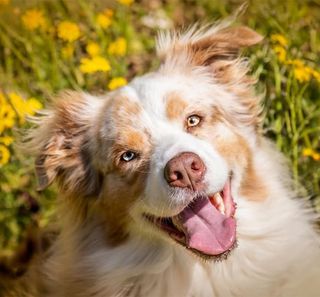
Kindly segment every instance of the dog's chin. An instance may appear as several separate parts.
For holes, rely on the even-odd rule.
[[[222,190],[216,193],[207,195],[203,194],[197,196],[175,216],[167,217],[159,217],[145,212],[143,216],[150,224],[154,226],[156,230],[164,234],[196,255],[206,260],[224,260],[236,246],[236,222],[234,216],[236,208],[234,201],[231,194],[231,181],[228,180]]]

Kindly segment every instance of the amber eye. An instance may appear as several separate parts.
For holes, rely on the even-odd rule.
[[[197,115],[192,115],[188,117],[187,120],[187,126],[190,127],[194,127],[198,125],[201,121],[201,117]]]
[[[131,151],[127,151],[121,155],[121,160],[127,162],[129,162],[135,159],[136,157],[137,159],[137,154],[135,152]]]

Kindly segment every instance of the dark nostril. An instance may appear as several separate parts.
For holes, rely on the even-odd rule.
[[[201,165],[199,162],[194,161],[193,163],[192,161],[191,168],[192,170],[196,171],[200,170],[202,166]]]
[[[183,174],[179,171],[174,171],[175,179],[175,180],[179,180],[183,179]]]
[[[165,175],[169,178],[166,178],[167,180],[171,182],[182,179],[183,177],[182,173],[179,171],[175,171],[173,172],[169,172],[169,174]]]

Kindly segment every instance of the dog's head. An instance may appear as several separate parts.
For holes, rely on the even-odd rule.
[[[62,95],[34,133],[32,143],[38,151],[36,166],[41,188],[45,187],[57,178],[65,198],[81,205],[90,205],[91,211],[87,211],[87,216],[97,215],[104,221],[109,244],[121,244],[128,234],[141,233],[154,235],[186,247],[195,253],[206,258],[224,255],[236,244],[236,199],[255,199],[263,194],[263,185],[253,165],[252,151],[258,140],[260,105],[252,90],[253,80],[247,76],[247,62],[239,56],[239,49],[258,43],[262,39],[260,35],[246,27],[226,27],[221,25],[207,28],[193,28],[183,34],[173,33],[160,35],[158,41],[158,55],[163,61],[158,70],[135,79],[127,86],[100,98],[78,93],[69,93]]]

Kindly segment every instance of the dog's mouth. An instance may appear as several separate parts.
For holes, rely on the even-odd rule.
[[[183,209],[178,215],[171,217],[158,217],[147,214],[144,215],[146,219],[166,233],[174,240],[192,251],[198,255],[205,258],[225,258],[236,245],[236,222],[234,217],[235,211],[235,204],[231,194],[230,183],[229,179],[221,192],[206,196],[199,196]]]

